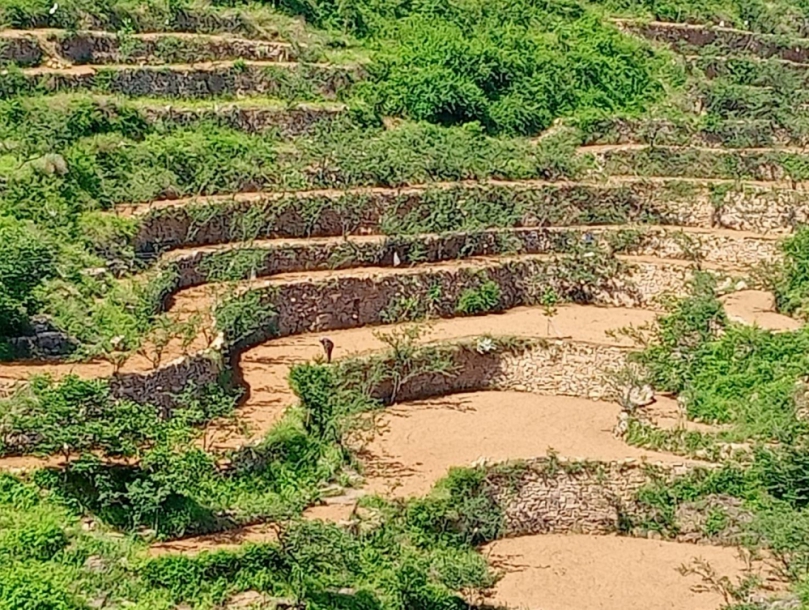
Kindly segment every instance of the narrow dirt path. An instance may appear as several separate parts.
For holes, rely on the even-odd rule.
[[[643,143],[622,143],[620,144],[596,144],[581,146],[577,148],[578,154],[600,154],[630,151],[640,151],[649,149],[673,151],[694,151],[717,154],[756,153],[763,154],[774,153],[807,154],[806,147],[783,146],[765,147],[742,147],[729,149],[705,146],[693,146],[687,145],[683,146],[665,145],[654,146]],[[777,60],[780,62],[791,63],[784,60]],[[796,64],[805,66],[809,68],[808,64]]]
[[[769,292],[758,290],[747,290],[730,294],[721,298],[727,314],[731,320],[744,323],[757,325],[764,329],[775,331],[791,331],[799,329],[802,325],[799,320],[776,312],[774,296]]]
[[[42,66],[20,69],[21,73],[32,76],[43,75],[61,75],[72,76],[91,75],[101,71],[152,71],[163,72],[167,71],[180,72],[200,72],[231,68],[236,64],[236,60],[222,60],[220,61],[211,61],[188,64],[163,64],[153,65],[145,64],[141,65],[133,64],[88,64],[59,67]],[[268,67],[293,69],[304,65],[297,62],[238,60],[238,65],[259,68],[264,68]],[[306,63],[307,67],[326,69],[345,67],[332,64],[320,63]]]
[[[232,550],[246,543],[262,543],[275,542],[278,538],[278,527],[271,523],[258,524],[206,535],[151,544],[148,551],[149,557],[155,557],[167,554],[173,554],[194,555],[204,551],[223,550]]]
[[[132,39],[154,41],[168,38],[186,40],[196,40],[216,42],[241,42],[249,44],[258,44],[282,47],[292,47],[291,43],[281,41],[242,37],[229,34],[220,34],[174,31],[164,32],[140,32],[128,33],[126,36]],[[69,30],[54,28],[10,29],[0,29],[0,39],[34,38],[47,41],[55,37],[72,34]],[[81,29],[76,32],[82,35],[116,40],[123,37],[116,33],[104,30]]]
[[[774,244],[782,237],[775,234],[764,234],[751,231],[722,228],[694,227],[667,225],[628,223],[623,225],[605,224],[577,225],[562,225],[527,227],[490,228],[474,230],[475,233],[493,233],[507,235],[519,235],[545,230],[551,233],[573,232],[599,234],[634,230],[647,235],[656,236],[693,236],[697,238],[721,238],[731,241],[770,244]],[[168,261],[186,258],[202,253],[220,252],[243,249],[268,249],[294,246],[337,245],[347,242],[359,244],[372,243],[380,243],[395,237],[379,232],[369,233],[360,235],[324,237],[279,238],[259,239],[247,241],[238,241],[173,249],[164,253],[161,258]],[[433,239],[441,237],[439,233],[420,233],[411,237],[423,239]]]
[[[206,446],[218,451],[236,448],[264,436],[296,400],[288,382],[289,371],[294,365],[312,360],[323,353],[319,340],[325,333],[311,333],[270,340],[247,350],[240,355],[238,363],[247,389],[247,397],[237,411],[235,424],[212,423],[206,431]],[[425,325],[427,332],[422,336],[423,341],[449,341],[489,334],[494,336],[545,337],[564,337],[576,340],[609,344],[629,344],[607,336],[606,331],[626,326],[651,322],[657,314],[651,310],[573,305],[561,305],[550,328],[543,309],[538,307],[520,307],[501,314],[435,320]],[[37,363],[0,364],[0,385],[25,379],[34,374],[51,374],[55,379],[71,373],[86,378],[105,376],[112,373],[111,365],[104,363],[49,364]],[[376,336],[381,332],[389,333],[408,324],[400,324],[325,332],[335,343],[334,359],[339,359],[383,350],[387,345]],[[33,468],[57,461],[24,456],[0,458],[0,470]]]

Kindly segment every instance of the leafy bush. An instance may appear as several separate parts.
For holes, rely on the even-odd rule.
[[[797,313],[806,314],[803,310],[809,297],[809,228],[800,228],[795,233],[784,240],[781,245],[784,255],[783,266],[779,273],[771,275],[778,309],[786,313]]]
[[[493,132],[533,134],[548,127],[555,118],[591,108],[613,111],[622,108],[636,107],[656,98],[663,91],[658,77],[661,69],[649,47],[605,24],[578,3],[566,2],[540,6],[527,0],[465,0],[451,4],[439,1],[383,3],[367,0],[348,4],[327,0],[303,3],[295,0],[282,0],[281,5],[303,15],[317,24],[343,28],[367,40],[376,52],[370,68],[373,81],[364,91],[380,112],[443,124],[455,124],[477,121]]]
[[[697,273],[692,281],[690,297],[668,302],[669,313],[657,318],[651,345],[638,358],[648,367],[652,380],[656,386],[666,391],[679,392],[685,389],[695,368],[694,363],[701,349],[707,342],[716,337],[718,332],[727,325],[727,317],[715,291],[715,279],[708,273]]]
[[[504,531],[504,517],[502,509],[486,490],[486,469],[474,469],[452,468],[446,478],[442,479],[430,495],[422,499],[414,499],[408,503],[405,517],[409,526],[415,531],[424,544],[436,539],[448,544],[476,546],[497,539]]]
[[[304,421],[307,431],[320,439],[328,439],[336,440],[335,435],[337,431],[334,425],[337,407],[337,385],[333,369],[327,366],[315,364],[295,366],[291,369],[289,379],[291,387],[300,400],[301,405],[306,414]]]
[[[456,307],[457,312],[464,315],[474,315],[494,311],[500,306],[502,293],[499,285],[495,282],[491,280],[486,280],[477,287],[464,290],[459,297],[458,303]]]
[[[5,422],[0,437],[0,453],[60,453],[67,457],[89,451],[101,451],[104,455],[119,456],[135,456],[142,445],[164,439],[170,434],[228,414],[233,408],[235,398],[225,390],[215,385],[204,388],[187,387],[184,395],[178,397],[179,406],[167,414],[154,405],[113,398],[110,394],[108,382],[102,379],[85,380],[69,374],[57,383],[48,377],[35,377],[10,398],[0,401],[0,417]]]
[[[800,510],[809,507],[809,442],[805,438],[793,445],[777,448],[762,448],[757,451],[754,466],[754,470],[763,486],[771,496],[787,503],[794,508]]]
[[[683,22],[717,24],[769,33],[802,32],[808,7],[803,0],[767,2],[760,0],[712,0],[706,1],[684,0],[589,0],[594,4],[600,5],[608,10],[624,14],[672,22]]]
[[[0,291],[0,337],[8,336],[21,331],[26,326],[29,314],[36,310],[38,303],[36,288],[54,273],[58,250],[56,245],[29,223],[20,222],[9,218],[0,217]]]
[[[86,606],[75,598],[74,594],[69,589],[69,582],[61,581],[42,565],[37,563],[12,562],[14,563],[0,565],[0,610],[83,610]]]

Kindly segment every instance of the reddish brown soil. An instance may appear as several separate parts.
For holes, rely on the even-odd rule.
[[[543,456],[551,449],[566,457],[609,461],[630,458],[682,462],[682,458],[631,447],[611,433],[621,412],[619,404],[564,396],[549,396],[518,392],[499,392],[492,391],[461,394],[389,407],[377,417],[378,432],[368,447],[365,460],[368,491],[401,497],[425,494],[453,466],[468,466],[479,461],[499,462]]]
[[[704,591],[704,583],[698,575],[681,575],[677,569],[684,565],[692,567],[695,557],[707,561],[720,576],[728,576],[735,582],[747,573],[745,562],[738,557],[736,549],[622,537],[573,535],[539,535],[500,540],[482,549],[492,565],[506,573],[504,577],[495,587],[490,603],[532,610],[718,610],[722,604],[722,596],[712,591]],[[777,587],[772,574],[762,564],[754,564],[752,570]]]

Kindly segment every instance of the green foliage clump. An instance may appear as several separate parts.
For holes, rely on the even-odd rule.
[[[766,2],[762,0],[712,0],[706,1],[684,0],[590,0],[591,4],[599,5],[611,12],[670,22],[702,23],[735,27],[741,29],[780,34],[795,33],[802,36],[804,19],[809,8],[803,0],[780,0],[773,2]]]
[[[259,332],[274,334],[275,314],[275,308],[270,300],[259,290],[249,290],[240,294],[232,295],[224,299],[220,305],[215,308],[216,327],[223,332],[227,341],[233,344],[245,340],[253,334]]]
[[[445,544],[478,546],[496,539],[504,532],[505,520],[502,508],[486,490],[486,470],[481,468],[474,469],[452,468],[446,478],[442,479],[431,494],[424,498],[411,500],[407,506],[406,518],[410,526],[417,530],[427,540],[438,540]]]
[[[60,453],[67,457],[90,451],[100,451],[109,456],[135,456],[142,445],[165,438],[174,429],[199,425],[228,414],[233,407],[233,397],[216,384],[206,388],[195,398],[195,388],[187,388],[185,395],[177,399],[181,406],[168,413],[154,405],[137,403],[111,396],[108,382],[102,379],[84,380],[70,374],[58,383],[47,377],[34,377],[11,397],[0,402],[0,418],[4,423],[0,444],[0,453],[36,453],[49,454]]]
[[[672,303],[670,313],[659,318],[648,346],[635,357],[646,366],[653,385],[663,390],[678,393],[689,418],[710,422],[733,424],[732,436],[737,440],[761,439],[791,443],[807,432],[807,424],[798,414],[803,403],[801,381],[806,370],[809,335],[805,329],[776,333],[752,326],[728,323],[724,311],[715,295],[712,281],[698,275],[692,296]]]
[[[721,303],[716,296],[714,277],[706,273],[698,273],[694,277],[689,298],[669,302],[669,312],[657,319],[654,331],[654,336],[650,344],[639,358],[648,369],[652,380],[657,387],[670,392],[682,392],[689,382],[691,373],[699,368],[694,366],[701,348],[718,334],[727,324],[727,318]]]
[[[785,255],[781,270],[770,276],[773,283],[773,288],[776,298],[776,304],[779,310],[791,314],[805,314],[804,310],[809,296],[809,228],[800,228],[792,235],[786,238],[782,243],[782,248]]]
[[[338,405],[337,382],[332,368],[325,365],[306,365],[294,367],[290,372],[290,384],[293,390],[300,400],[301,406],[305,412],[305,424],[307,431],[320,439],[336,440],[336,431],[333,426],[336,418]]]
[[[0,295],[0,337],[9,336],[23,330],[27,324],[29,314],[35,312],[40,302],[36,290],[40,286],[55,273],[59,247],[30,223],[22,222],[0,216]]]
[[[434,0],[415,4],[407,2],[380,3],[368,0],[350,4],[324,0],[304,4],[293,0],[284,0],[281,5],[322,25],[343,28],[367,41],[375,51],[370,69],[373,82],[364,89],[372,104],[383,114],[393,114],[447,125],[477,121],[491,132],[532,135],[548,127],[555,118],[593,109],[608,111],[641,106],[661,95],[661,65],[648,46],[627,36],[602,21],[581,4],[567,2],[541,6],[527,0],[465,0],[451,4]]]
[[[459,297],[456,309],[457,312],[464,315],[475,315],[495,311],[501,306],[502,292],[499,285],[492,280],[486,280],[477,287],[464,290]]]

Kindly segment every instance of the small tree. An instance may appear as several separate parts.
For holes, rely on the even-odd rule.
[[[166,313],[156,317],[152,328],[144,341],[138,350],[138,353],[145,357],[151,364],[154,369],[159,368],[164,353],[173,338],[179,334],[180,330],[175,322]]]
[[[547,321],[547,326],[546,331],[549,336],[552,330],[554,335],[558,335],[558,331],[553,322],[553,318],[557,315],[558,311],[557,305],[559,301],[559,297],[554,288],[548,287],[543,292],[540,298],[540,303],[543,307],[543,311]]]
[[[375,332],[373,336],[390,347],[389,351],[385,354],[381,363],[382,369],[379,381],[390,381],[391,387],[390,402],[395,402],[398,395],[404,385],[419,375],[430,374],[449,375],[453,374],[453,365],[450,358],[442,354],[434,347],[418,345],[420,340],[426,331],[426,326],[412,325],[401,329],[395,329],[389,332]]]

